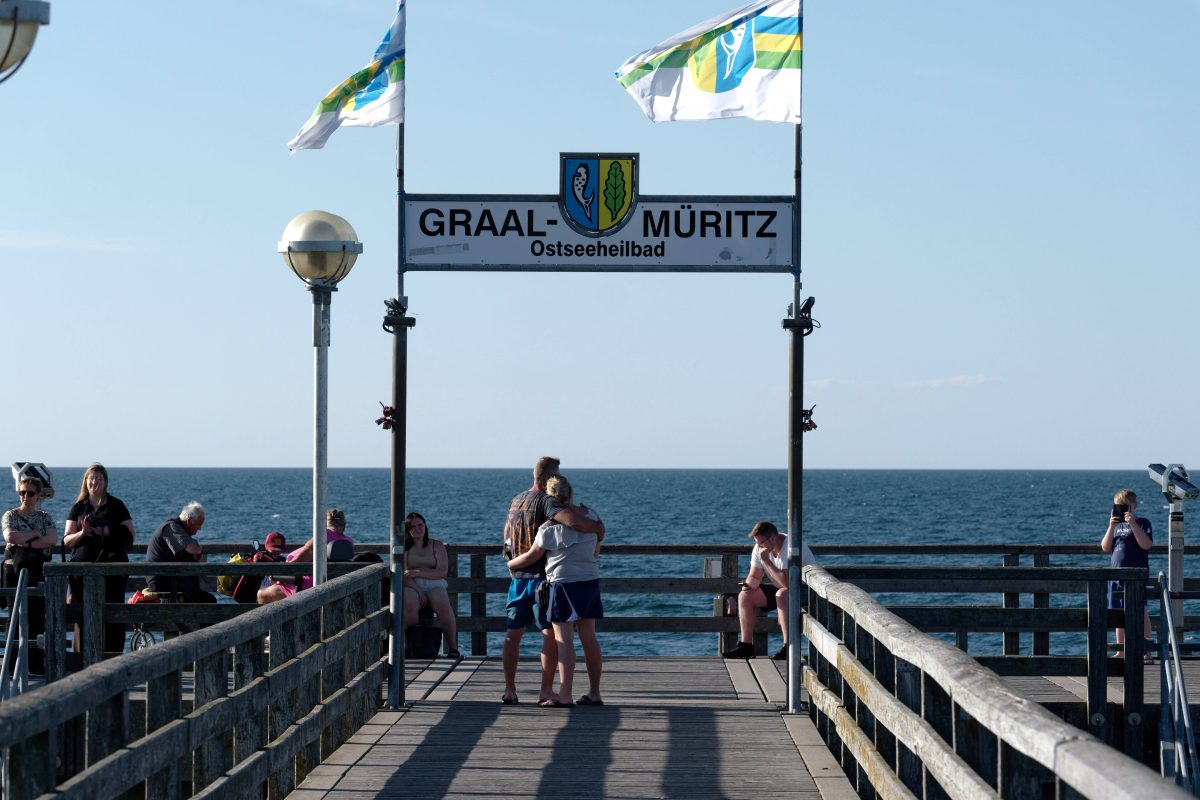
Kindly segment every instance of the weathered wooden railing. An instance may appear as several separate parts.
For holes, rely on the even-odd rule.
[[[250,608],[248,613],[150,648],[116,657],[4,703],[0,713],[0,750],[5,752],[11,799],[20,800],[54,792],[56,797],[119,798],[131,791],[140,797],[256,797],[267,787],[273,799],[287,795],[318,762],[358,729],[381,706],[388,612],[378,602],[387,571],[385,565],[359,565],[360,569],[280,603]],[[192,703],[184,703],[184,685],[191,682]]]
[[[695,557],[697,573],[701,571],[701,559],[712,557],[721,558],[720,577],[649,575],[642,577],[615,577],[602,571],[602,590],[604,594],[666,595],[716,595],[738,592],[738,556],[748,556],[749,545],[606,545],[602,552],[603,563],[642,556]],[[449,584],[450,592],[469,595],[469,613],[460,617],[458,627],[460,632],[471,634],[471,652],[476,655],[487,654],[486,634],[506,631],[506,618],[501,614],[488,615],[486,595],[505,596],[510,583],[498,545],[456,545],[449,548],[452,569]],[[656,616],[609,615],[597,623],[597,629],[607,633],[735,633],[739,625],[736,617],[712,616]],[[778,630],[777,622],[763,618],[756,623],[756,631]],[[468,572],[465,576],[456,563],[457,557],[468,558]],[[493,565],[494,571],[489,576],[488,563]]]
[[[1095,731],[1109,737],[1111,728],[1103,691],[1106,674],[1122,674],[1126,681],[1126,696],[1138,699],[1126,706],[1125,728],[1134,732],[1121,738],[1125,748],[1140,746],[1141,665],[1138,659],[1142,638],[1140,612],[1127,615],[1105,609],[1103,582],[1117,578],[1130,580],[1129,608],[1140,609],[1145,571],[1129,570],[1018,567],[1019,558],[1031,550],[1037,562],[1039,546],[1012,546],[964,546],[951,550],[977,556],[1002,555],[1004,568],[961,567],[926,569],[905,566],[838,565],[811,573],[819,579],[809,598],[814,616],[807,621],[812,668],[806,676],[816,713],[825,715],[824,729],[835,752],[862,765],[862,774],[875,775],[881,763],[890,765],[894,780],[883,779],[884,785],[910,785],[915,777],[930,797],[940,797],[936,783],[952,782],[951,795],[965,796],[960,788],[981,786],[955,772],[947,777],[938,771],[944,758],[920,733],[905,737],[875,720],[880,714],[870,705],[878,690],[864,682],[860,661],[884,688],[897,693],[897,686],[909,686],[910,695],[897,694],[899,704],[927,715],[925,726],[945,735],[951,753],[975,752],[973,765],[984,775],[983,783],[1019,787],[1013,796],[1022,796],[1020,786],[1033,785],[1020,771],[1032,767],[1020,759],[1029,756],[1021,743],[1006,741],[1005,715],[997,711],[985,720],[973,715],[993,696],[994,684],[972,678],[963,684],[929,683],[922,660],[915,661],[907,655],[932,646],[930,652],[955,654],[946,665],[983,667],[946,643],[932,644],[911,625],[931,631],[952,631],[965,649],[973,632],[1004,632],[1006,656],[980,657],[986,664],[1006,674],[1076,674],[1089,676],[1088,720]],[[214,559],[206,564],[191,565],[107,564],[47,564],[47,641],[63,643],[67,625],[77,620],[81,624],[83,657],[88,664],[101,659],[103,622],[157,624],[167,621],[196,625],[220,624],[171,643],[107,662],[99,667],[103,689],[88,689],[88,697],[96,700],[81,711],[74,708],[85,701],[71,695],[71,713],[55,710],[40,730],[49,743],[49,730],[69,727],[73,718],[85,714],[89,731],[129,713],[129,680],[121,688],[112,674],[114,664],[155,664],[167,658],[166,671],[133,675],[159,700],[170,693],[163,687],[179,687],[175,677],[191,663],[196,663],[196,712],[146,712],[146,729],[154,730],[176,719],[191,720],[181,733],[172,727],[172,743],[182,737],[193,743],[203,739],[209,743],[192,767],[200,787],[208,785],[216,774],[208,766],[217,756],[213,742],[219,734],[220,717],[191,718],[214,702],[221,708],[244,709],[248,696],[278,698],[285,683],[292,695],[317,666],[291,666],[275,662],[276,654],[294,656],[311,640],[293,640],[295,646],[276,651],[274,632],[270,672],[254,672],[252,656],[266,631],[287,630],[287,623],[273,616],[298,607],[310,627],[329,586],[298,595],[297,603],[274,604],[263,609],[235,604],[136,606],[103,603],[103,580],[106,575],[126,576],[204,574],[305,574],[310,565],[228,565]],[[605,594],[701,594],[711,596],[736,590],[740,556],[745,561],[749,549],[746,544],[710,546],[608,545],[604,551],[607,564],[621,557],[665,556],[721,559],[721,577],[662,576],[644,577],[604,577]],[[488,633],[505,630],[505,617],[488,613],[488,595],[503,596],[509,585],[496,545],[451,545],[448,578],[453,595],[468,594],[469,612],[459,615],[459,631],[470,634],[475,654],[486,654]],[[609,616],[601,623],[602,630],[616,632],[735,632],[737,619],[706,614],[694,616]],[[981,593],[1003,597],[1003,606],[900,606],[891,615],[866,594],[867,590],[880,592]],[[342,620],[371,620],[365,635],[377,641],[386,634],[386,615],[381,596],[386,567],[353,565],[374,576],[369,590],[360,591],[357,610],[346,614]],[[289,778],[276,774],[280,759],[271,755],[268,768],[263,765],[264,757],[251,754],[242,760],[235,745],[233,756],[223,758],[229,780],[260,784],[265,770],[272,773],[275,786],[286,786]],[[226,699],[218,693],[216,681],[204,682],[219,658],[213,652],[193,653],[196,640],[207,642],[223,630],[222,648],[232,648],[235,692]],[[1053,631],[1089,631],[1088,656],[1050,656],[1037,637]],[[919,547],[859,547],[815,547],[818,557],[892,555],[902,551],[924,557],[934,554]],[[84,765],[101,776],[113,774],[108,759],[121,755],[108,746],[88,744],[85,752],[73,760],[66,752],[68,765]],[[1131,661],[1105,657],[1106,628],[1125,625],[1129,634]],[[64,596],[67,575],[80,577],[84,585],[82,604],[69,607],[54,599]],[[1057,592],[1080,593],[1086,597],[1086,608],[1049,608],[1049,596]],[[1035,634],[1034,656],[1014,659],[1009,636],[1018,642],[1021,631]],[[63,674],[64,651],[60,646],[46,653],[50,681]],[[879,633],[902,629],[916,637],[908,647],[890,639],[879,645]],[[20,756],[20,738],[7,739],[9,712],[0,713],[0,746],[14,746]],[[314,764],[319,756],[310,738],[296,769]],[[376,701],[380,666],[368,668],[371,678],[354,677],[370,685]],[[152,779],[148,786],[171,784],[176,778],[146,774],[137,780]],[[95,672],[91,669],[54,686],[73,691],[77,679]],[[1022,594],[1033,594],[1035,608],[1019,608],[1015,599]],[[148,737],[138,743],[139,750],[164,746]],[[975,690],[977,682],[984,699],[954,699]],[[759,619],[758,630],[773,630],[775,620]],[[1052,762],[1038,756],[1031,762],[1053,769]],[[847,674],[840,671],[843,652],[849,656]],[[298,726],[309,732],[320,723],[307,721]],[[863,727],[856,732],[845,728],[848,719]],[[20,785],[32,785],[29,775],[19,773]],[[332,676],[322,687],[337,693]],[[933,766],[918,759],[915,773],[912,758],[937,760]],[[1094,554],[1094,549],[1079,547],[1071,552]],[[1044,756],[1045,743],[1029,746]],[[848,598],[859,604],[848,610],[843,601]],[[154,749],[155,764],[166,764]],[[946,557],[947,548],[936,548],[938,556]],[[488,575],[488,561],[494,565],[495,575]],[[467,558],[466,570],[460,569],[461,558]],[[829,573],[848,580],[839,584]],[[1055,731],[1078,731],[1068,725]],[[331,574],[343,566],[331,563]],[[875,750],[863,751],[864,740]],[[297,616],[290,617],[294,635]],[[1063,752],[1092,752],[1077,748]],[[297,744],[288,753],[301,752]],[[1064,723],[1047,714],[1060,727]],[[1064,785],[1077,787],[1069,778]],[[914,679],[917,694],[911,694]],[[359,549],[381,550],[380,546]],[[156,660],[146,661],[150,652]]]
[[[1145,588],[1146,570],[1103,568],[981,568],[844,566],[827,568],[829,573],[868,592],[944,592],[958,594],[1009,594],[1037,592],[1080,596],[1085,606],[1072,608],[1004,608],[969,605],[933,606],[888,605],[888,611],[925,633],[954,632],[958,649],[968,651],[969,633],[1000,633],[1017,638],[1023,632],[1078,631],[1086,634],[1086,656],[1036,654],[1027,657],[1014,653],[974,656],[977,662],[1002,676],[1087,676],[1088,696],[1085,719],[1072,720],[1106,742],[1120,744],[1130,756],[1141,759],[1144,745],[1143,673]],[[1109,674],[1122,676],[1125,700],[1122,719],[1117,726],[1108,711],[1107,682]],[[1110,580],[1127,581],[1126,606],[1132,613],[1107,608],[1107,586]],[[1108,630],[1124,628],[1128,651],[1119,658],[1107,657]]]
[[[170,577],[193,576],[214,576],[218,574],[283,575],[297,576],[309,574],[312,564],[152,564],[145,562],[115,563],[55,563],[44,566],[45,580],[43,584],[46,602],[46,677],[49,682],[56,680],[68,672],[97,663],[104,658],[104,624],[146,624],[152,627],[191,630],[234,618],[253,610],[258,606],[232,603],[191,604],[187,603],[144,604],[104,603],[106,579],[120,577],[128,584],[143,584],[149,574]],[[81,588],[80,602],[70,604],[66,602],[68,580],[77,579]],[[362,563],[329,564],[329,575],[336,576],[363,567]],[[65,646],[67,632],[77,625],[79,629],[79,640],[71,650]]]
[[[978,798],[997,795],[1008,798],[1074,797],[1106,798],[1183,797],[1177,789],[1138,762],[1110,748],[1099,739],[1063,721],[1034,702],[1015,694],[996,674],[954,646],[925,634],[881,605],[862,587],[894,589],[893,579],[913,579],[913,567],[894,568],[891,579],[882,572],[840,580],[828,571],[812,567],[805,568],[809,613],[804,620],[809,646],[804,681],[811,698],[810,717],[862,797]],[[1058,569],[1041,570],[1046,588],[1068,590],[1068,584],[1083,583],[1090,609],[1100,606],[1102,595],[1095,586],[1104,577],[1127,577],[1112,570],[1090,570],[1091,577]],[[984,584],[978,591],[1007,591],[1012,586],[1000,586],[1000,576],[958,575],[964,585],[972,579]],[[1109,666],[1101,644],[1089,646],[1089,664]],[[1105,620],[1107,615],[1090,610],[1088,620]],[[1140,627],[1140,613],[1136,625],[1126,622],[1130,634]],[[962,586],[951,583],[945,591],[962,591]],[[1040,616],[1051,612],[1047,609],[1029,609]],[[937,583],[947,585],[947,576],[936,576]],[[1022,621],[1010,616],[1003,624]],[[964,606],[962,614],[979,610]]]
[[[54,563],[46,566],[47,642],[62,642],[71,625],[80,624],[82,657],[75,666],[93,664],[103,659],[103,627],[104,623],[142,624],[154,627],[181,623],[190,628],[236,617],[255,607],[230,603],[210,604],[104,604],[104,578],[114,576],[126,576],[131,586],[148,575],[183,576],[308,574],[311,564],[224,564],[212,560],[201,564],[149,564],[143,561],[124,564]],[[502,607],[489,614],[487,595],[504,597],[510,583],[497,545],[453,545],[449,548],[448,583],[452,599],[461,607],[457,595],[468,595],[467,611],[458,615],[458,631],[471,636],[471,652],[475,655],[487,655],[487,634],[507,630]],[[705,609],[712,609],[711,596],[738,591],[738,556],[748,553],[747,545],[678,546],[614,545],[603,550],[606,561],[639,556],[672,556],[695,557],[697,574],[705,557],[721,558],[721,577],[677,576],[629,577],[603,577],[604,594],[675,595],[707,595]],[[699,616],[607,616],[599,625],[604,632],[666,632],[736,634],[738,619],[710,614]],[[75,659],[62,646],[47,650],[47,678],[52,681],[68,672],[68,660]],[[65,604],[67,578],[78,578],[82,584],[82,604]],[[776,621],[763,617],[755,623],[761,635],[778,629]],[[331,575],[349,565],[330,563]],[[468,575],[464,576],[459,562],[466,557]],[[378,552],[382,546],[368,546],[355,549]],[[488,573],[488,561],[494,564],[491,577]]]
[[[709,615],[709,597],[737,591],[736,579],[748,566],[749,544],[718,545],[605,545],[606,563],[641,556],[673,556],[685,563],[695,556],[692,576],[617,577],[606,571],[603,577],[605,594],[706,594],[702,615],[666,617],[610,616],[602,622],[602,630],[621,633],[656,632],[719,633],[726,645],[737,633],[737,618]],[[816,545],[812,547],[820,561],[840,562],[903,557],[930,563],[945,563],[966,558],[984,562],[994,559],[1006,568],[1018,568],[1022,563],[1049,568],[1052,556],[1074,561],[1104,559],[1095,545]],[[487,634],[505,630],[503,613],[488,613],[488,595],[503,596],[509,583],[497,545],[449,545],[449,588],[454,596],[466,595],[459,607],[459,631],[470,635],[470,651],[477,656],[487,654]],[[63,631],[90,614],[92,635],[89,639],[85,620],[84,663],[94,663],[99,657],[99,623],[104,620],[158,626],[165,620],[181,619],[186,623],[209,624],[243,612],[248,608],[224,603],[218,606],[125,606],[93,602],[74,606],[54,605],[51,622]],[[309,566],[257,565],[234,566],[223,563],[226,554],[247,549],[229,543],[205,543],[211,560],[202,565],[188,566],[161,565],[154,570],[159,574],[181,569],[191,574],[244,574],[261,575],[307,572]],[[1050,592],[1028,583],[1023,589],[1000,592],[1000,605],[1017,613],[1023,591],[1031,595],[1034,609],[1050,608]],[[91,575],[90,597],[98,597],[100,575],[110,573],[109,565],[69,565],[72,574]],[[1021,652],[1020,626],[1002,627],[1002,653],[1015,656]],[[1049,629],[1035,626],[1024,628],[1032,633],[1032,652],[1036,657],[1049,655]],[[701,577],[701,560],[720,559],[720,577]],[[775,621],[761,617],[756,624],[756,640],[777,629]],[[59,583],[47,589],[47,598],[63,598],[66,584]],[[386,545],[359,545],[356,549],[386,556]],[[968,624],[956,631],[960,637],[984,629]],[[1000,609],[991,608],[981,612],[980,617],[998,618]],[[63,674],[48,664],[50,678]],[[131,590],[142,581],[136,576],[129,581]],[[56,561],[47,574],[63,569]],[[1086,630],[1086,625],[1078,624],[1066,630]],[[1190,546],[1187,551],[1200,553],[1200,547]],[[135,559],[145,549],[135,546]],[[1199,627],[1200,618],[1188,618]],[[765,640],[759,649],[765,653]]]

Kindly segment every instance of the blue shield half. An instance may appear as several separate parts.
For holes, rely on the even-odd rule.
[[[561,153],[560,158],[560,181],[559,204],[564,219],[573,230],[590,237],[600,237],[614,234],[631,218],[637,195],[637,154],[597,154]]]

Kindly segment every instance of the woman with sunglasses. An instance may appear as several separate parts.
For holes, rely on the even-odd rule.
[[[27,476],[20,479],[18,486],[19,506],[4,512],[2,522],[5,545],[4,565],[5,583],[15,587],[19,573],[23,568],[28,572],[27,584],[30,588],[43,581],[43,566],[51,557],[52,549],[57,543],[57,531],[51,515],[39,508],[42,497],[42,484],[39,478]],[[44,599],[40,597],[28,597],[28,633],[31,640],[45,632],[45,610]],[[29,650],[29,671],[38,674],[44,673],[44,650],[33,648]]]
[[[69,511],[64,530],[64,545],[72,550],[72,562],[126,562],[134,540],[134,525],[128,510],[122,501],[108,494],[108,473],[102,464],[94,463],[85,470],[77,500]],[[123,624],[105,624],[104,646],[105,652],[120,652],[124,650],[125,630]],[[105,578],[105,604],[125,603],[126,580],[122,577]],[[83,584],[76,578],[69,583],[68,603],[79,603]],[[75,648],[79,650],[80,640],[78,626],[75,628]]]

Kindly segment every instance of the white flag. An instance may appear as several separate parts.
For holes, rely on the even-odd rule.
[[[699,24],[627,60],[616,72],[617,78],[653,122],[743,117],[774,122],[800,123],[801,113],[802,24],[799,0],[759,0],[744,7]]]
[[[298,133],[287,145],[291,151],[322,148],[331,134],[341,126],[373,126],[404,122],[405,31],[405,2],[400,0],[393,22],[377,49],[370,64],[341,83],[328,93]]]

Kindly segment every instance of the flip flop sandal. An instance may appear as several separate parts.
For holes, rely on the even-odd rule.
[[[501,702],[504,705],[517,705],[519,702],[517,694],[512,696],[513,697],[503,696],[502,695]]]
[[[589,695],[584,695],[577,699],[576,704],[582,706],[603,706],[604,704],[603,700],[593,700]]]

